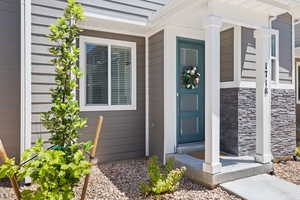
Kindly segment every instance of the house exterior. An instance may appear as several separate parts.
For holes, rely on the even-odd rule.
[[[81,131],[82,140],[92,139],[96,126],[96,118],[100,115],[104,115],[104,126],[97,156],[100,162],[156,155],[165,161],[166,155],[178,152],[180,147],[196,144],[197,148],[202,145],[205,151],[204,171],[211,174],[219,173],[221,169],[219,151],[238,156],[255,156],[258,163],[270,163],[272,157],[281,157],[293,155],[296,144],[296,109],[295,68],[295,23],[298,18],[295,11],[299,5],[297,1],[267,0],[240,1],[230,0],[117,0],[113,1],[99,0],[78,0],[85,10],[86,18],[80,25],[83,31],[78,44],[81,48],[79,65],[85,76],[80,81],[77,96],[81,106],[81,116],[88,118],[88,126]],[[0,2],[1,29],[0,34],[0,68],[1,114],[0,122],[2,129],[0,136],[4,141],[10,155],[18,157],[22,151],[32,145],[37,138],[49,139],[49,134],[41,123],[40,114],[50,108],[50,89],[55,87],[54,68],[50,63],[51,57],[47,49],[53,44],[47,40],[46,36],[49,32],[48,25],[55,23],[56,18],[62,15],[66,2],[57,0],[14,0],[5,0]],[[182,75],[195,67],[201,76],[194,89],[189,89],[182,82]]]

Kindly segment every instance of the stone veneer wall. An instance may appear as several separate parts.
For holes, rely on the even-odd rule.
[[[238,155],[240,156],[249,155],[255,155],[256,149],[256,89],[252,88],[240,88],[239,91],[238,98],[239,96],[238,111],[239,115],[238,122],[238,131],[239,139],[238,143],[239,149]]]
[[[272,118],[272,152],[274,157],[287,156],[293,154],[296,146],[296,109],[295,94],[295,90],[273,89],[272,92],[272,114],[271,112]]]
[[[254,88],[227,88],[221,90],[221,150],[225,152],[241,156],[246,155],[254,155],[256,150],[256,93]],[[271,113],[272,117],[271,127],[272,125],[272,152],[274,157],[288,156],[293,154],[296,144],[296,135],[295,92],[294,90],[280,89],[272,89],[272,100],[271,105],[272,109]]]
[[[220,145],[221,151],[233,154],[238,154],[238,93],[239,89],[237,88],[224,88],[226,89],[221,89],[221,95],[220,116],[221,114],[220,123]]]

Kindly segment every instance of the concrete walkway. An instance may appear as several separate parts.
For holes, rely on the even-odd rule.
[[[250,200],[300,200],[300,186],[294,184],[274,176],[264,174],[259,175],[230,182],[222,184],[221,185],[223,188],[245,199]]]

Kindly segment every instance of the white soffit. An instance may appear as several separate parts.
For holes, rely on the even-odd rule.
[[[251,9],[257,12],[265,13],[269,15],[275,15],[273,16],[279,15],[286,12],[290,11],[291,8],[289,2],[288,4],[288,0],[280,1],[282,0],[217,0],[224,3],[232,4],[233,5],[240,6],[247,9]]]

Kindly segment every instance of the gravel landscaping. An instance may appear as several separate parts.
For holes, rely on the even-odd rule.
[[[300,185],[300,162],[298,161],[286,161],[288,162],[283,162],[274,164],[274,169],[275,175],[290,182]]]
[[[145,197],[140,194],[138,188],[140,180],[146,180],[146,163],[145,159],[139,159],[137,160],[131,160],[115,162],[101,165],[93,170],[94,172],[92,176],[88,191],[87,199],[92,200],[137,200],[141,199],[154,200],[162,200],[173,199],[177,200],[181,199],[188,200],[201,200],[205,199],[222,200],[235,200],[240,199],[235,196],[230,194],[219,187],[211,190],[201,185],[193,183],[187,178],[183,179],[181,186],[174,194],[165,194],[161,196],[155,196]],[[0,186],[0,199],[15,199],[11,189],[12,188],[7,187],[7,183]],[[80,194],[80,188],[78,188],[77,193],[78,197]]]
[[[161,196],[153,196],[145,197],[138,191],[139,181],[147,179],[146,172],[146,159],[138,159],[136,160],[131,160],[114,162],[106,164],[99,165],[99,167],[94,167],[88,191],[87,199],[92,200],[137,200],[141,199],[154,200],[162,200],[173,199],[177,200],[181,199],[188,200],[204,200],[208,199],[219,200],[234,200],[241,199],[218,187],[212,190],[207,188],[202,185],[196,184],[186,178],[183,179],[180,188],[174,194],[165,194]],[[300,185],[300,162],[288,161],[274,164],[275,175],[286,180],[294,183]],[[7,181],[2,181],[0,185],[0,199],[14,199],[14,195]],[[79,199],[81,188],[76,189],[77,195],[77,199]]]

